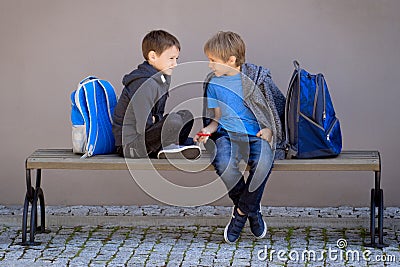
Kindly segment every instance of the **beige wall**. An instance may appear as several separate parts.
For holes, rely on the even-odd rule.
[[[383,164],[382,184],[385,191],[386,206],[400,206],[399,190],[400,184],[398,173],[400,146],[398,142],[400,123],[398,117],[400,94],[398,83],[400,60],[400,0],[348,0],[326,1],[315,0],[229,1],[214,0],[196,1],[103,1],[1,0],[0,5],[0,76],[1,96],[0,101],[1,143],[0,204],[22,204],[25,190],[24,160],[35,148],[49,148],[70,147],[69,95],[81,78],[91,74],[107,79],[121,92],[121,77],[141,62],[140,41],[149,30],[161,28],[170,31],[180,39],[182,46],[180,62],[206,59],[202,52],[203,43],[217,30],[231,30],[240,33],[248,45],[247,61],[270,68],[276,83],[285,94],[293,67],[292,60],[297,59],[312,72],[322,71],[326,76],[342,126],[344,149],[377,149],[382,152]],[[279,206],[335,206],[340,205],[369,206],[369,191],[373,184],[372,174],[332,173],[280,173],[271,175],[263,200],[264,204]],[[47,171],[43,175],[43,186],[47,203],[51,205],[62,204],[146,204],[155,202],[140,190],[127,172]],[[205,175],[212,178],[214,173],[187,175],[173,173],[182,183],[198,182]],[[194,89],[182,92],[187,99],[198,94]],[[172,96],[169,105],[179,102],[182,96]],[[217,204],[229,204],[229,200],[225,197]]]

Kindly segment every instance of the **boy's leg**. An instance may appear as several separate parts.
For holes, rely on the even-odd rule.
[[[179,133],[179,145],[185,145],[187,144],[187,140],[192,129],[194,122],[194,117],[192,113],[190,111],[186,110],[181,110],[176,113],[181,116],[183,124],[183,127]],[[193,143],[193,140],[192,142],[190,145],[194,144]]]
[[[232,211],[232,216],[224,231],[224,238],[227,243],[233,243],[237,241],[244,226],[247,220],[248,216],[239,214],[238,209],[239,200],[245,187],[244,179],[238,165],[241,159],[239,152],[239,147],[237,142],[233,141],[231,143],[231,138],[227,135],[223,135],[216,140],[216,154],[212,164],[214,165],[217,173],[221,178],[229,191],[229,196],[232,200],[234,204]]]
[[[159,121],[146,130],[145,135],[145,141],[146,147],[148,154],[156,153],[163,147],[173,144],[179,143],[185,138],[185,142],[191,130],[193,123],[193,115],[189,112],[191,111],[183,110],[176,113],[171,113],[166,115]]]
[[[145,131],[145,136],[139,136],[135,141],[124,146],[119,153],[123,152],[124,156],[133,158],[148,157],[156,157],[159,150],[164,146],[172,144],[178,143],[180,139],[179,133],[183,127],[184,129],[184,134],[189,134],[190,130],[186,129],[194,123],[192,122],[191,124],[186,121],[193,117],[189,111],[183,111],[176,113],[172,113],[165,115],[162,119],[155,123]]]
[[[260,208],[261,199],[264,191],[267,180],[271,171],[273,158],[272,152],[267,141],[261,139],[256,137],[249,137],[250,154],[249,155],[248,164],[250,168],[249,176],[246,182],[245,189],[242,194],[239,201],[239,209],[247,215],[250,223],[250,229],[254,236],[258,238],[262,238],[266,235],[267,229],[265,221],[263,220]]]
[[[245,188],[243,191],[238,204],[240,210],[246,214],[259,212],[261,200],[264,191],[267,180],[271,171],[273,159],[273,155],[270,147],[267,141],[257,137],[250,136],[249,139],[250,152],[248,160],[248,164],[250,168],[248,178],[245,184]]]
[[[238,167],[240,160],[238,152],[239,148],[236,143],[231,143],[229,136],[224,134],[215,141],[216,148],[215,152],[215,157],[212,163],[216,170],[216,173],[220,176],[229,192],[228,195],[231,198],[236,208],[238,206],[240,197],[245,188],[245,183],[244,178]]]

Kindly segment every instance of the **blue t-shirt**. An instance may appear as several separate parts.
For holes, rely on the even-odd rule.
[[[227,76],[213,77],[210,81],[207,90],[208,108],[215,108],[219,107],[221,110],[221,116],[219,123],[222,128],[228,131],[239,133],[245,133],[251,135],[256,135],[260,129],[257,121],[254,115],[250,109],[244,105],[243,96],[243,92],[241,76],[240,73],[232,76]]]

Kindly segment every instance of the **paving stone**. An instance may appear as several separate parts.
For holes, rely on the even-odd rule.
[[[89,214],[87,215],[94,216],[104,216],[106,213],[106,208],[101,206],[88,206],[89,210]]]
[[[143,211],[140,207],[136,206],[124,206],[124,208],[126,211],[126,215],[129,216],[143,216]]]
[[[70,215],[71,211],[71,207],[61,206],[47,206],[46,209],[46,213],[52,215]]]
[[[169,206],[165,206],[167,207],[163,207],[160,212],[162,216],[183,216],[183,214],[181,214],[181,208],[179,207]]]
[[[128,212],[125,207],[121,206],[109,206],[104,208],[106,208],[106,215],[111,216],[123,216]]]
[[[73,216],[85,216],[89,215],[89,207],[83,206],[72,206],[70,210],[70,214]]]
[[[142,211],[143,209],[143,214],[144,216],[161,215],[161,210],[159,206],[155,205],[144,205],[146,206],[141,206]]]

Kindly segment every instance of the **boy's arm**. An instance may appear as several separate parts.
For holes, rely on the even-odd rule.
[[[214,110],[214,117],[211,121],[210,124],[200,130],[201,133],[210,134],[211,134],[217,131],[218,127],[218,123],[221,116],[221,110],[218,106],[218,108],[213,108]],[[208,136],[201,136],[197,134],[196,135],[194,138],[194,141],[197,142],[206,142],[208,138]]]
[[[221,117],[221,110],[218,106],[218,108],[214,108],[214,117],[209,125],[200,130],[202,131],[200,132],[207,133],[211,133],[209,134],[216,132],[218,127],[219,121]]]
[[[158,88],[157,88],[150,83],[148,83],[137,91],[134,95],[132,101],[133,109],[135,113],[136,125],[136,130],[138,134],[142,135],[145,133],[146,127],[150,117],[151,111],[155,103],[155,99],[157,99],[158,92]]]

